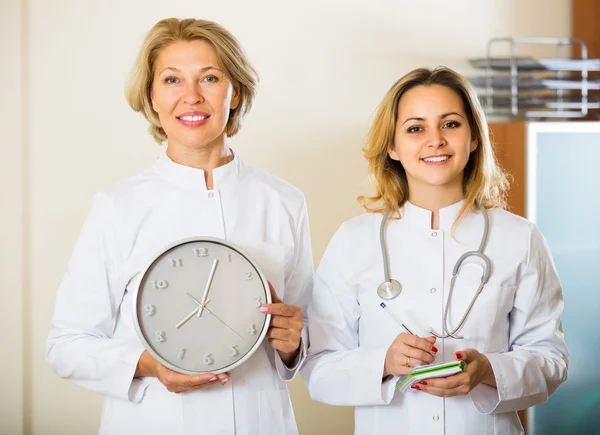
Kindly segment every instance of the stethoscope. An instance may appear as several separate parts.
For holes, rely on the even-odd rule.
[[[484,229],[480,245],[477,251],[469,251],[463,254],[457,261],[453,269],[448,297],[442,320],[444,331],[443,335],[438,334],[430,328],[430,333],[439,338],[449,338],[462,339],[465,337],[454,335],[461,329],[469,314],[478,296],[489,279],[491,271],[491,260],[483,252],[487,243],[489,230],[489,217],[486,209],[481,204],[479,207],[482,213],[484,220]],[[485,263],[481,266],[483,270],[480,285],[464,315],[458,325],[454,330],[450,331],[447,325],[447,319],[455,282],[463,262],[468,258],[473,256],[478,257]],[[380,226],[380,239],[383,261],[385,281],[377,288],[377,293],[380,298],[387,300],[393,299],[400,295],[402,288],[400,283],[396,280],[391,279],[389,268],[385,239],[385,230],[389,215],[392,210],[387,210],[384,214]],[[408,333],[415,335],[403,324],[401,324]]]

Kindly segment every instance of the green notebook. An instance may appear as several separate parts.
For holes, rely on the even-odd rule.
[[[425,379],[441,377],[445,377],[459,373],[466,369],[466,363],[461,360],[456,360],[454,361],[450,361],[438,363],[434,363],[422,366],[415,366],[410,374],[399,379],[396,385],[396,389],[404,392],[414,384]]]

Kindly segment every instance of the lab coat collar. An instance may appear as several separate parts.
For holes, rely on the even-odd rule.
[[[428,210],[419,207],[407,201],[400,211],[401,213],[402,220],[407,222],[410,225],[420,229],[431,230],[431,226],[432,212]],[[439,230],[450,230],[465,200],[463,200],[439,210]]]
[[[164,177],[169,181],[183,188],[207,190],[204,173],[203,170],[179,164],[173,161],[164,152],[157,160],[155,164],[155,169],[158,174]],[[214,189],[218,189],[237,180],[241,175],[243,168],[243,163],[232,150],[234,157],[232,161],[226,164],[213,169],[213,185]]]

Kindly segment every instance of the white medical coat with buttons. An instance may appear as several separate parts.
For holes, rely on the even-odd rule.
[[[104,394],[100,433],[109,435],[266,434],[273,435],[298,434],[285,380],[293,378],[301,361],[292,369],[288,369],[266,341],[247,362],[232,371],[230,382],[183,394],[170,393],[156,378],[133,378],[137,363],[144,348],[137,336],[132,317],[132,306],[141,270],[157,251],[173,241],[192,236],[209,236],[225,239],[241,247],[254,258],[285,303],[297,305],[306,311],[313,282],[313,269],[306,204],[301,192],[278,178],[246,165],[236,155],[233,161],[213,170],[214,190],[206,190],[204,171],[176,164],[164,155],[148,169],[95,196],[92,209],[82,230],[57,296],[55,311],[47,340],[47,360],[58,375],[86,388]]]
[[[355,434],[360,435],[414,434],[425,435],[466,435],[519,434],[523,432],[516,411],[544,402],[566,378],[568,359],[561,324],[563,305],[561,285],[545,240],[535,225],[506,211],[489,210],[490,226],[489,238],[485,252],[492,261],[492,273],[459,334],[465,339],[437,339],[437,362],[454,359],[454,352],[467,348],[474,348],[488,357],[495,374],[497,389],[480,383],[468,396],[442,398],[411,389],[403,393],[394,390],[398,377],[382,382],[386,352],[396,336],[405,330],[379,306],[382,301],[376,291],[384,276],[379,234],[381,214],[364,214],[343,224],[331,241],[317,271],[309,315],[311,324],[309,357],[303,370],[310,374],[309,387],[312,398],[333,405],[355,406]],[[442,319],[447,299],[452,270],[459,257],[468,250],[478,250],[484,228],[484,220],[480,212],[470,213],[450,232],[463,201],[440,210],[440,230],[431,230],[431,212],[407,203],[401,210],[402,219],[389,221],[386,234],[391,277],[402,284],[402,293],[396,299],[385,301],[390,311],[418,336],[430,336],[430,329],[443,334]],[[476,260],[466,260],[456,282],[448,318],[449,330],[457,326],[478,287],[482,271]]]

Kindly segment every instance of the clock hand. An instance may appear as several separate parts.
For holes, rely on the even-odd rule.
[[[219,261],[218,259],[215,259],[212,266],[208,279],[200,304],[200,308],[197,313],[197,318],[201,317],[208,294],[211,285],[213,280],[217,265],[218,265]]]
[[[197,309],[197,310],[201,309],[201,307],[205,309],[225,326],[234,333],[241,339],[243,340],[243,337],[234,330],[226,323],[219,317],[215,314],[208,308],[206,306],[210,300],[208,300],[203,304],[200,303],[194,296],[189,293],[186,292],[188,296],[189,296],[199,305]],[[193,312],[192,315],[193,317]]]
[[[183,319],[177,324],[174,326],[178,329],[180,328],[196,314],[200,309],[202,304],[201,303],[198,307],[187,316]],[[210,302],[210,299],[206,299],[208,300],[204,303],[206,304]]]

